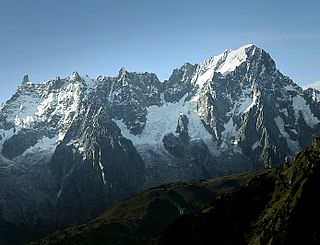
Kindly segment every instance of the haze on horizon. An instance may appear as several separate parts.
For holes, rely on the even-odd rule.
[[[319,70],[320,64],[320,32],[319,28],[320,18],[319,12],[320,2],[316,0],[304,1],[240,1],[181,0],[173,1],[139,0],[135,1],[123,0],[114,1],[110,0],[75,1],[49,0],[22,0],[8,1],[0,0],[0,102],[7,100],[20,83],[24,74],[28,74],[32,82],[43,82],[56,76],[66,77],[76,70],[82,75],[88,75],[94,78],[100,75],[116,75],[121,66],[131,71],[142,72],[146,71],[156,73],[160,80],[167,79],[174,68],[180,67],[185,62],[198,63],[210,57],[221,53],[228,48],[235,49],[247,43],[253,43],[271,54],[281,72],[300,84],[313,83],[320,80]]]

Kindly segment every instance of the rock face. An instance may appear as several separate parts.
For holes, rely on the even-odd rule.
[[[31,244],[33,245],[96,244],[114,244],[135,245],[152,244],[156,245],[165,244],[247,244],[319,244],[320,199],[314,198],[320,187],[320,137],[314,143],[278,168],[252,171],[218,178],[202,180],[190,180],[174,182],[148,189],[133,196],[107,210],[94,220],[87,223],[65,229],[57,232]]]
[[[276,166],[288,156],[292,156],[311,142],[320,132],[319,121],[320,117],[319,90],[304,90],[278,71],[274,62],[268,53],[253,45],[247,45],[235,50],[226,50],[223,54],[215,56],[200,64],[184,64],[180,69],[175,69],[168,80],[160,82],[155,74],[129,72],[122,68],[117,77],[100,76],[96,79],[81,76],[76,72],[64,79],[58,77],[41,84],[31,84],[27,76],[12,97],[0,109],[0,186],[0,215],[6,222],[41,228],[43,223],[51,224],[50,229],[87,220],[115,202],[133,193],[150,186],[181,179],[214,177],[251,169]]]

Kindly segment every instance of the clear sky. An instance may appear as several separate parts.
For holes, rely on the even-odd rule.
[[[320,80],[320,0],[270,0],[266,1],[258,0],[130,0],[0,0],[0,102],[8,98],[20,83],[24,74],[28,74],[32,82],[43,82],[56,76],[66,77],[76,70],[82,75],[87,74],[94,78],[100,75],[116,75],[120,67],[125,67],[130,71],[144,71],[155,72],[161,80],[168,78],[174,68],[179,67],[185,62],[198,63],[229,48],[237,48],[247,43],[253,43],[269,52],[276,61],[279,69],[299,84],[311,83]]]

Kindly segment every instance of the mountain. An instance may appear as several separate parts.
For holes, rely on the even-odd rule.
[[[243,173],[221,178],[202,181],[182,181],[165,185],[147,190],[113,207],[94,220],[86,224],[57,232],[32,244],[52,245],[81,244],[153,244],[157,245],[168,244],[318,244],[320,237],[319,223],[320,219],[319,202],[315,196],[320,185],[320,139],[318,138],[314,143],[282,166],[276,169]]]
[[[266,177],[255,179],[240,191],[225,195],[219,199],[214,201],[212,206],[197,216],[193,215],[182,217],[169,226],[160,237],[155,244],[178,244],[176,242],[188,244],[232,244],[319,244],[320,235],[319,224],[320,219],[319,204],[319,200],[315,196],[320,184],[320,139],[317,139],[311,146],[297,155],[292,161],[288,162],[282,167],[271,172],[267,178]],[[273,180],[270,185],[270,175]]]
[[[236,50],[227,50],[222,54],[212,57],[200,64],[185,63],[181,68],[173,70],[169,79],[161,82],[155,74],[130,72],[123,68],[116,77],[100,76],[96,79],[81,76],[76,72],[65,78],[57,77],[41,84],[33,84],[26,75],[20,86],[10,99],[1,106],[0,115],[0,218],[15,228],[29,228],[28,237],[20,236],[20,242],[68,225],[81,223],[99,215],[102,211],[132,194],[153,186],[177,180],[216,177],[243,171],[277,166],[287,157],[291,157],[312,142],[315,137],[320,136],[320,107],[317,90],[304,90],[287,77],[281,74],[269,54],[254,45],[246,45]]]
[[[148,244],[149,240],[153,240],[163,230],[174,221],[182,215],[190,214],[196,214],[209,207],[213,200],[224,193],[229,193],[237,191],[247,184],[257,176],[263,176],[271,170],[261,170],[253,172],[236,174],[230,176],[214,179],[202,180],[182,181],[174,182],[156,187],[151,188],[136,195],[114,206],[95,219],[86,224],[68,228],[65,230],[56,232],[36,242],[30,243],[34,245],[39,244]]]

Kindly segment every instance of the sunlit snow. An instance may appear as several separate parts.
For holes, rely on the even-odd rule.
[[[298,95],[291,100],[293,101],[292,105],[294,109],[296,121],[300,118],[300,112],[302,113],[304,121],[306,122],[306,124],[313,128],[320,122],[317,117],[315,117],[306,101],[302,96]]]
[[[275,118],[274,119],[279,130],[281,134],[285,139],[289,148],[291,149],[292,153],[295,153],[302,149],[301,148],[299,144],[299,142],[291,140],[290,137],[290,135],[286,132],[285,127],[285,125],[283,119],[279,116],[278,116]]]
[[[188,132],[191,139],[211,139],[212,136],[210,134],[205,128],[202,123],[199,117],[197,110],[197,103],[191,100],[189,101],[185,101],[187,94],[178,102],[174,103],[166,103],[161,106],[152,106],[148,107],[148,111],[146,124],[144,129],[140,135],[135,135],[131,134],[126,125],[120,120],[116,120],[117,125],[119,126],[123,135],[127,138],[133,141],[134,145],[143,145],[148,144],[155,145],[162,144],[162,140],[165,135],[171,132],[175,133],[177,125],[178,120],[180,113],[184,114],[188,117],[189,121],[188,126]]]
[[[52,154],[55,150],[57,145],[58,137],[58,136],[50,138],[45,136],[39,140],[34,146],[32,146],[26,150],[23,154],[33,153],[37,152],[38,153],[50,153]]]

